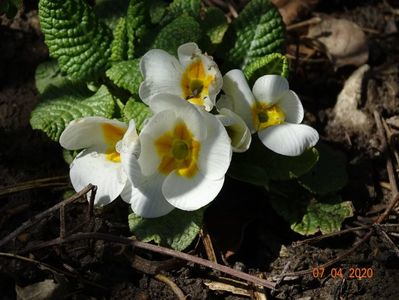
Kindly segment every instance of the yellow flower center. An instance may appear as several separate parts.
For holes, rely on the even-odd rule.
[[[252,116],[254,124],[255,129],[258,131],[265,128],[283,123],[285,119],[285,115],[281,108],[276,105],[269,105],[262,103],[258,103],[253,106],[252,111]]]
[[[172,131],[165,133],[155,141],[155,146],[158,154],[161,158],[161,162],[158,169],[162,174],[168,174],[174,170],[181,176],[190,178],[194,176],[198,170],[197,164],[200,148],[200,143],[194,139],[192,134],[183,122],[179,122]]]
[[[119,163],[120,161],[120,155],[116,150],[116,145],[118,141],[122,139],[124,134],[125,134],[126,130],[125,128],[117,127],[117,126],[105,123],[101,125],[102,127],[103,134],[105,138],[106,143],[108,144],[108,148],[106,150],[106,159],[112,162]]]
[[[182,76],[181,85],[183,93],[182,97],[188,101],[193,104],[200,105],[204,105],[204,99],[208,94],[208,90],[210,85],[214,79],[213,75],[206,74],[206,70],[200,58],[196,60],[187,67]]]

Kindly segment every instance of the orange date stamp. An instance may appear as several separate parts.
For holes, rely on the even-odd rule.
[[[334,279],[372,279],[374,275],[374,270],[370,267],[366,268],[354,267],[347,268],[347,269],[340,267],[328,269],[328,270],[322,267],[313,267],[312,270],[312,277],[321,279],[325,277],[330,276]]]

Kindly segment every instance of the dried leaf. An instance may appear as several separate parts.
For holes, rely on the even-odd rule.
[[[332,18],[321,14],[321,22],[310,26],[307,36],[309,38],[315,39],[323,45],[324,45],[326,53],[336,68],[346,65],[351,65],[360,66],[364,64],[368,61],[369,50],[368,49],[367,39],[361,28],[356,24],[348,20]]]
[[[333,118],[330,126],[339,126],[345,128],[346,131],[350,133],[369,132],[371,125],[371,121],[369,116],[358,108],[361,99],[362,91],[362,84],[365,73],[370,69],[369,65],[364,65],[357,69],[346,81],[342,90],[338,96],[336,104],[333,111]]]
[[[302,16],[310,13],[319,1],[317,0],[272,0],[272,3],[279,8],[279,11],[282,16],[284,23],[288,25],[299,19]]]

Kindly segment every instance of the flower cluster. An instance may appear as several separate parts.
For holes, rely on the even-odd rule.
[[[148,219],[165,215],[175,208],[189,211],[199,209],[212,201],[221,189],[234,152],[243,152],[249,149],[253,133],[258,131],[258,137],[266,147],[282,155],[293,156],[299,155],[318,141],[318,134],[313,128],[302,124],[303,108],[298,96],[290,90],[286,79],[276,75],[266,75],[259,78],[251,90],[241,70],[231,70],[223,77],[212,58],[202,53],[196,44],[188,43],[179,47],[177,58],[160,49],[152,49],[143,56],[140,66],[144,79],[139,90],[140,99],[149,106],[153,114],[146,122],[140,133],[137,133],[134,120],[127,125],[122,122],[99,117],[87,117],[75,120],[69,124],[60,137],[60,143],[64,148],[72,150],[84,149],[71,163],[70,178],[75,190],[80,190],[90,183],[98,186],[94,204],[101,206],[108,204],[119,196],[131,205],[133,212]],[[224,94],[217,97],[223,89]]]

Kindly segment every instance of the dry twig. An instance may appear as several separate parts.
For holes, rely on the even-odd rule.
[[[168,286],[169,286],[176,296],[178,300],[186,300],[186,297],[183,292],[177,285],[177,284],[172,281],[171,279],[164,275],[160,274],[157,274],[153,277],[156,279],[164,283]]]

